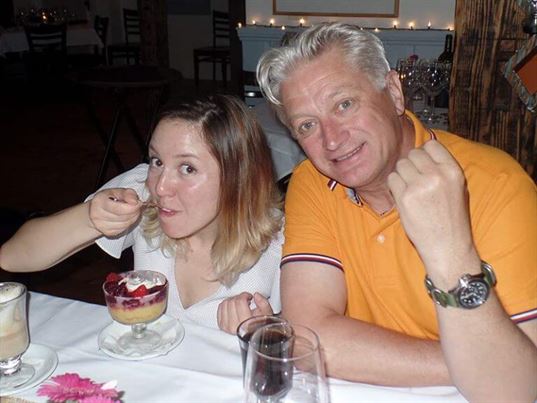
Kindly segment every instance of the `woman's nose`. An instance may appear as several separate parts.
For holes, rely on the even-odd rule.
[[[162,197],[171,195],[173,192],[172,180],[169,176],[169,175],[166,171],[162,171],[157,179],[155,191],[157,195],[157,196]]]

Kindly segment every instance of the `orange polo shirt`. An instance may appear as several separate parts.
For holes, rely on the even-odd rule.
[[[396,209],[382,216],[373,211],[366,203],[357,202],[351,191],[320,174],[307,159],[295,169],[287,193],[285,206],[286,218],[282,270],[287,262],[308,261],[326,263],[344,272],[348,301],[346,312],[348,316],[419,338],[438,339],[439,334],[433,301],[429,298],[424,285],[425,268],[416,250],[406,236]],[[464,171],[470,196],[470,211],[473,236],[480,257],[492,265],[497,277],[496,293],[512,320],[519,322],[537,317],[537,190],[535,184],[515,160],[502,151],[486,145],[473,142],[440,130],[434,130],[434,135],[453,155]],[[408,111],[416,130],[415,145],[419,147],[431,138],[431,133]]]

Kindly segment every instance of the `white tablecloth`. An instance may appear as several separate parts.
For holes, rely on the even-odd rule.
[[[264,131],[270,148],[275,169],[276,179],[280,179],[291,173],[294,167],[301,161],[306,158],[299,145],[291,136],[288,130],[277,118],[272,110],[264,101],[253,107],[254,112]]]
[[[48,346],[57,352],[60,361],[53,375],[76,373],[100,383],[117,380],[117,389],[125,392],[122,399],[125,403],[138,402],[239,402],[243,401],[241,357],[236,337],[223,332],[190,324],[184,324],[186,333],[183,342],[167,355],[142,361],[126,361],[110,358],[98,349],[97,342],[98,334],[111,320],[105,307],[31,292],[29,306],[29,319],[32,342]],[[332,403],[345,402],[466,402],[454,387],[411,388],[392,388],[375,386],[330,379],[329,386]],[[37,402],[46,402],[45,398],[36,396],[38,386],[13,396]]]
[[[97,33],[93,27],[81,25],[75,25],[67,27],[66,39],[68,47],[81,46],[97,46],[102,48],[103,44]],[[21,52],[29,50],[27,39],[24,31],[21,27],[17,29],[0,32],[0,55],[10,52]]]

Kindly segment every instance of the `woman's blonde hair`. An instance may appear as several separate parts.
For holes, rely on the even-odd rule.
[[[246,271],[254,265],[280,229],[282,220],[281,205],[281,197],[275,182],[270,151],[263,131],[251,112],[242,101],[234,97],[225,95],[214,95],[182,103],[166,108],[158,120],[182,120],[190,122],[200,127],[201,136],[220,166],[219,214],[218,219],[219,232],[213,245],[211,255],[215,279],[228,286],[235,282],[240,273]],[[185,240],[170,239],[162,231],[159,224],[157,209],[148,208],[145,213],[142,227],[147,240],[167,253],[184,253],[188,250]]]

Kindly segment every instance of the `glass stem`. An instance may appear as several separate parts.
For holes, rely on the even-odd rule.
[[[146,324],[142,323],[140,324],[135,324],[131,326],[132,331],[134,339],[140,339],[144,337],[145,335]]]

